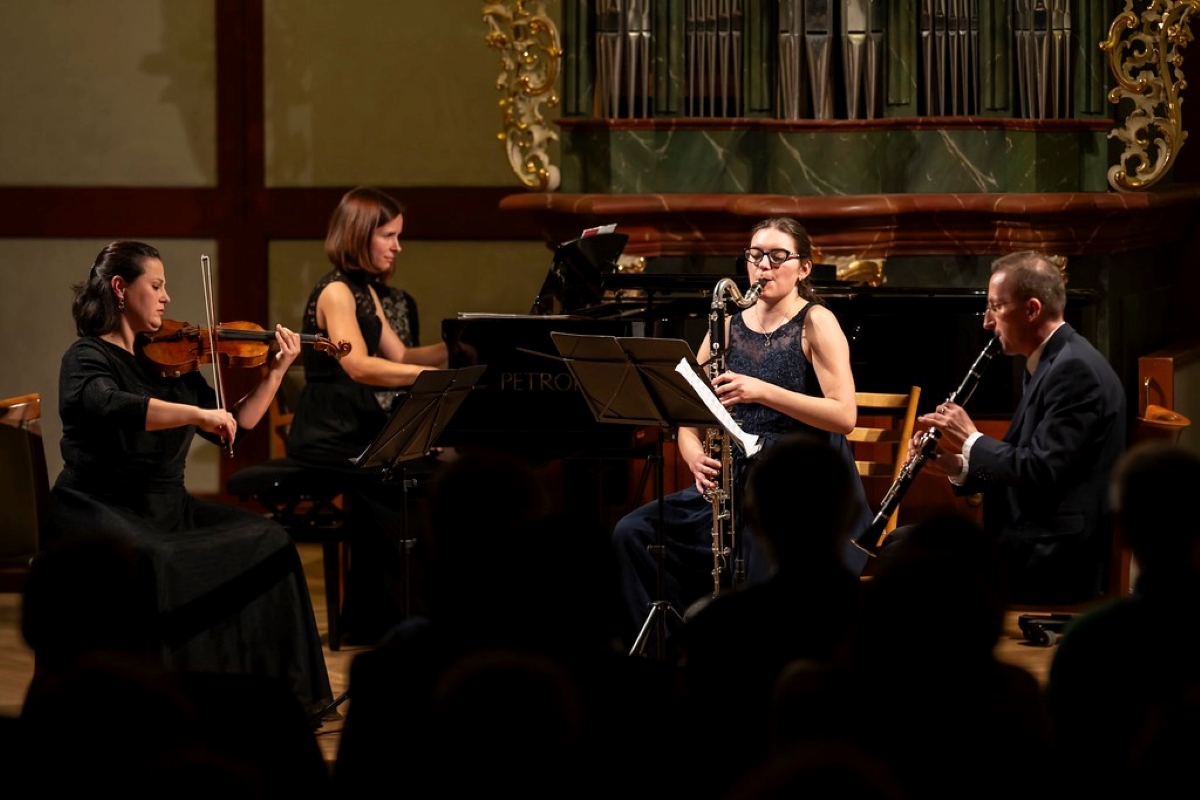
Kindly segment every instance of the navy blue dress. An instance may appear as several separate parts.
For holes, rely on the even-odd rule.
[[[681,613],[693,603],[714,593],[713,522],[712,504],[693,485],[663,497],[664,599]],[[740,311],[731,317],[726,362],[726,370],[755,377],[790,390],[816,397],[823,397],[819,383],[801,347],[804,321],[813,304],[809,303],[793,318],[768,335],[749,330]],[[657,539],[659,504],[654,500],[625,515],[615,526],[614,535],[626,604],[628,642],[632,644],[657,595],[657,564],[650,547]],[[729,409],[736,422],[745,432],[758,436],[764,451],[789,432],[819,430],[761,404],[740,404]],[[769,567],[748,526],[737,532],[748,583],[760,583],[769,575]],[[870,524],[873,515],[861,484],[858,499],[862,509],[858,524],[846,543],[846,562],[854,573],[861,573],[868,556],[853,545],[853,538]],[[751,460],[734,444],[735,480],[735,504],[740,497],[742,482]],[[844,435],[822,431],[852,466],[854,457],[849,443]],[[803,497],[803,487],[797,487],[797,522],[802,528],[804,504],[822,499]],[[744,515],[734,513],[740,524]]]

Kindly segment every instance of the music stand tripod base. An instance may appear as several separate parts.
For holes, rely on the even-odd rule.
[[[572,334],[553,332],[551,337],[597,421],[641,426],[656,425],[664,429],[676,426],[713,427],[719,422],[676,367],[684,360],[704,383],[708,383],[688,344],[683,340]],[[665,658],[668,618],[684,623],[684,618],[665,598],[664,555],[664,488],[662,442],[664,437],[659,435],[656,446],[656,489],[658,509],[657,543],[652,546],[656,563],[657,585],[656,598],[631,650],[631,655],[643,655],[651,634],[655,634],[656,655]]]

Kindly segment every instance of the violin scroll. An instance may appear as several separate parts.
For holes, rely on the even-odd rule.
[[[317,335],[313,335],[314,339],[311,343],[316,350],[328,353],[339,360],[351,351],[352,347],[350,342],[342,340],[335,344],[329,339],[325,337]],[[301,344],[305,343],[305,334],[301,334]]]

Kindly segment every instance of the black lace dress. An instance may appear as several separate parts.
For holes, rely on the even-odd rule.
[[[323,705],[332,699],[321,643],[301,561],[284,528],[250,510],[192,497],[183,486],[186,458],[197,429],[190,426],[148,432],[145,423],[150,398],[210,408],[216,407],[216,395],[198,371],[171,378],[160,377],[125,350],[96,337],[81,337],[63,355],[60,376],[61,453],[65,464],[52,490],[48,518],[41,535],[44,549],[88,533],[116,534],[130,539],[149,565],[163,661],[169,668],[182,671],[249,674],[279,677],[289,685],[307,709]]]
[[[302,355],[305,383],[295,409],[287,444],[288,456],[309,463],[349,469],[351,460],[363,452],[383,428],[397,392],[355,382],[341,367],[334,355],[306,347]],[[328,332],[318,327],[316,316],[317,298],[331,282],[343,282],[351,289],[356,301],[356,318],[369,355],[377,355],[382,335],[382,323],[377,314],[366,280],[358,280],[334,269],[319,280],[309,297],[302,323],[302,333],[328,336]],[[406,292],[376,282],[373,287],[394,330],[407,347],[418,346],[418,321],[416,304]]]
[[[352,462],[368,448],[385,426],[394,403],[405,392],[357,383],[346,373],[334,356],[308,347],[303,352],[305,383],[295,408],[287,442],[287,456],[318,469],[336,471],[338,482],[347,487],[344,495],[351,529],[351,570],[347,583],[343,622],[350,644],[371,644],[402,619],[413,604],[422,611],[427,538],[421,527],[424,482],[433,468],[429,459],[417,459],[397,465],[398,469],[362,468]],[[352,290],[356,304],[356,318],[369,355],[377,356],[384,328],[369,290],[374,288],[389,324],[407,347],[419,346],[417,304],[407,292],[333,269],[319,280],[310,295],[303,320],[302,332],[329,336],[317,326],[316,306],[321,292],[333,281],[343,282]],[[406,492],[402,482],[411,479],[420,485]]]

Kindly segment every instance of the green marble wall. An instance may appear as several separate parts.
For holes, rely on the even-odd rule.
[[[672,129],[668,126],[619,131],[591,125],[566,131],[562,138],[562,191],[570,193],[723,193],[734,192],[827,195],[891,193],[1046,192],[1105,191],[1108,159],[1107,133],[1093,130],[1053,131],[1006,130],[1002,127],[967,129],[887,129],[781,130],[729,125],[724,130]]]

